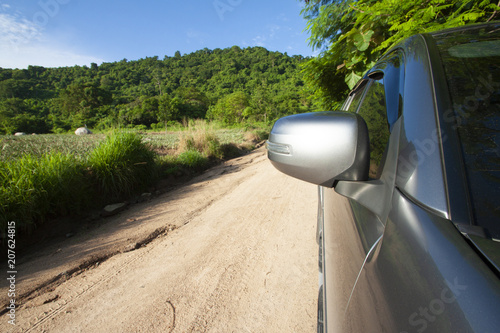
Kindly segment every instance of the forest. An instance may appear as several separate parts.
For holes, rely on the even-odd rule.
[[[235,46],[228,48],[211,50],[206,48],[183,56],[178,50],[174,56],[160,59],[156,56],[132,61],[125,59],[117,62],[58,68],[46,68],[38,66],[30,66],[26,69],[0,69],[0,134],[12,134],[17,132],[34,133],[67,133],[85,125],[92,129],[127,128],[165,130],[169,123],[189,119],[202,119],[215,120],[228,126],[245,122],[262,122],[269,123],[284,115],[302,112],[314,111],[314,105],[308,97],[308,91],[304,84],[301,66],[308,59],[301,56],[289,56],[285,53],[269,51],[261,47],[242,48]]]
[[[281,116],[302,112],[339,109],[347,93],[383,53],[403,39],[417,33],[422,33],[469,24],[496,20],[500,10],[497,0],[417,0],[410,2],[387,0],[374,1],[366,0],[303,0],[302,16],[308,21],[309,45],[320,53],[317,57],[307,58],[269,51],[261,47],[241,48],[237,46],[211,50],[207,48],[183,55],[178,51],[173,55],[160,60],[157,56],[131,61],[124,59],[118,62],[59,68],[49,68],[30,66],[26,69],[0,69],[0,134],[11,134],[16,132],[37,133],[66,133],[85,125],[92,129],[128,128],[161,130],[183,119],[200,119],[215,120],[226,126],[251,122],[271,123]]]
[[[7,221],[18,221],[21,230],[30,230],[52,217],[82,212],[118,197],[122,199],[148,187],[160,177],[178,176],[196,170],[217,160],[233,157],[240,153],[240,148],[232,142],[223,142],[210,130],[214,124],[221,128],[234,126],[260,141],[273,121],[285,115],[313,111],[338,109],[348,92],[381,55],[406,37],[417,34],[470,24],[497,20],[500,12],[499,0],[417,0],[404,2],[392,0],[300,0],[303,4],[302,14],[307,23],[310,46],[320,53],[315,57],[289,56],[285,53],[269,51],[261,47],[241,48],[237,46],[211,50],[207,48],[183,55],[178,51],[172,56],[158,57],[81,66],[54,68],[30,66],[26,69],[0,69],[0,134],[31,133],[70,133],[79,127],[86,126],[92,130],[110,133],[103,142],[95,142],[100,134],[89,137],[90,145],[79,155],[66,140],[62,145],[68,150],[61,151],[48,141],[78,139],[73,135],[4,136],[0,166],[0,232],[6,235]],[[130,131],[106,131],[110,129],[127,129],[163,131],[171,129],[167,134],[148,133],[168,139],[180,121],[186,125],[177,141],[177,154],[168,154],[173,147],[161,145],[162,156],[150,150],[153,146],[150,138],[143,138]],[[51,151],[37,154],[33,142]],[[189,125],[197,122],[204,125],[201,130]]]

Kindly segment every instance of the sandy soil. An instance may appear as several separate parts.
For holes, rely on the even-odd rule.
[[[285,176],[274,169],[267,159],[264,148],[260,148],[252,153],[212,169],[184,186],[145,203],[135,205],[98,227],[79,232],[73,237],[47,246],[17,262],[16,301],[15,326],[9,324],[8,312],[0,316],[0,332],[302,332],[316,332],[317,248],[315,240],[316,216],[316,187]],[[6,279],[1,279],[0,301],[4,310],[9,299]]]

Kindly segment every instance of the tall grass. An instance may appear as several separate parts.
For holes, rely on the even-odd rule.
[[[35,226],[41,224],[51,217],[65,215],[75,215],[94,205],[101,205],[129,195],[148,186],[155,180],[157,175],[156,154],[136,134],[126,133],[116,133],[109,136],[102,142],[87,156],[76,157],[70,153],[65,154],[58,152],[48,153],[38,156],[31,154],[26,154],[18,158],[0,161],[0,231],[5,232],[7,221],[15,221],[21,231],[30,231]]]
[[[131,194],[138,189],[143,189],[153,180],[157,177],[156,155],[150,147],[143,143],[141,137],[132,133],[118,133],[108,137],[92,151],[88,160],[88,165],[91,175],[92,180],[96,183],[98,190],[102,196],[115,199],[118,199]]]
[[[0,160],[5,160],[19,158],[25,155],[30,154],[36,156],[41,156],[46,153],[59,152],[66,154],[71,154],[77,157],[85,157],[95,148],[104,137],[102,134],[97,134],[84,136],[53,134],[46,134],[42,135],[10,136],[0,136]]]
[[[65,215],[71,212],[79,212],[88,205],[88,194],[89,190],[80,161],[69,155],[64,155],[60,153],[47,153],[39,157],[29,154],[18,159],[6,162],[0,162],[0,222],[1,230],[5,230],[5,224],[9,221],[16,221],[21,229],[28,229],[36,223],[42,223],[50,216]]]
[[[97,135],[80,137],[67,135],[46,135],[18,137],[8,136],[0,136],[0,239],[8,221],[15,221],[21,232],[30,232],[35,227],[54,217],[69,215],[77,215],[93,207],[98,208],[105,204],[123,200],[137,192],[148,188],[157,179],[162,176],[192,175],[193,171],[200,172],[222,159],[235,157],[252,148],[252,143],[261,140],[266,131],[258,133],[258,129],[225,129],[204,121],[190,121],[183,130],[178,133],[155,134],[143,137],[133,133],[113,133],[107,136]]]
[[[221,144],[219,139],[213,126],[205,121],[197,120],[189,125],[187,130],[180,135],[178,150],[182,153],[190,151],[197,151],[207,158],[217,158],[219,159],[223,158],[223,154],[221,150]]]

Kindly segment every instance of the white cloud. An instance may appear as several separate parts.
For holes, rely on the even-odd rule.
[[[7,68],[26,68],[30,65],[34,65],[46,67],[62,67],[78,65],[88,65],[93,62],[100,64],[104,60],[94,57],[84,55],[69,51],[59,49],[54,47],[41,45],[21,45],[23,46],[10,48],[8,52],[0,55],[0,67]],[[0,48],[5,49],[5,46],[0,44]]]
[[[284,22],[290,22],[290,21],[286,14],[282,13],[278,15],[277,20]]]
[[[44,36],[43,28],[26,19],[19,15],[13,15],[5,13],[0,13],[0,45],[0,67],[5,68],[26,68],[30,65],[35,65],[47,67],[59,67],[89,64],[92,62],[101,63],[103,60],[90,56],[83,55],[71,50],[64,46],[60,46],[56,42],[52,42]],[[2,8],[7,8],[2,5]]]
[[[256,37],[252,39],[252,45],[255,46],[265,47],[266,46],[265,41],[266,43],[267,38],[263,36],[256,36]]]
[[[279,33],[282,28],[280,26],[276,25],[273,25],[269,26],[269,36],[271,39],[275,38],[276,34]]]
[[[203,46],[206,44],[206,40],[210,37],[207,33],[200,31],[192,29],[191,29],[186,32],[187,41],[186,39],[187,44],[195,43],[199,45]]]
[[[15,16],[8,14],[0,13],[0,31],[3,31],[0,35],[0,43],[12,43],[16,44],[29,42],[33,40],[37,40],[41,35],[41,29],[33,23],[26,19],[19,16]]]

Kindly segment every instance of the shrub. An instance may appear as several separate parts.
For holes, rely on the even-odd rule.
[[[155,131],[165,131],[165,124],[161,122],[157,123],[152,123],[151,125],[151,129]]]
[[[190,168],[195,170],[199,170],[204,168],[208,163],[208,158],[201,154],[199,151],[195,150],[188,150],[183,152],[177,157],[177,161],[181,166]]]
[[[178,148],[180,152],[197,151],[209,158],[211,157],[216,158],[222,158],[221,145],[214,129],[205,122],[201,121],[196,121],[193,126],[190,123],[188,130],[181,134]]]
[[[147,126],[143,124],[138,124],[140,125],[135,125],[133,128],[134,130],[139,131],[145,131],[149,128]]]
[[[59,153],[47,153],[39,157],[29,154],[7,162],[0,162],[0,229],[5,230],[5,223],[12,220],[18,222],[18,226],[25,230],[35,223],[44,221],[48,216],[63,215],[81,212],[89,202],[89,189],[83,177],[83,168],[79,161],[72,156]]]
[[[245,134],[245,138],[247,141],[251,141],[258,142],[268,139],[269,135],[269,132],[265,130],[259,129],[257,129],[250,132],[248,132]]]
[[[236,145],[233,143],[229,143],[221,145],[221,151],[224,159],[230,159],[238,157],[242,155],[243,153],[242,149],[241,149]]]
[[[109,136],[93,150],[88,160],[88,164],[91,177],[96,184],[98,192],[106,198],[118,199],[131,194],[138,189],[144,189],[154,181],[158,174],[155,160],[156,154],[150,147],[143,143],[140,136],[132,133],[117,133]]]

